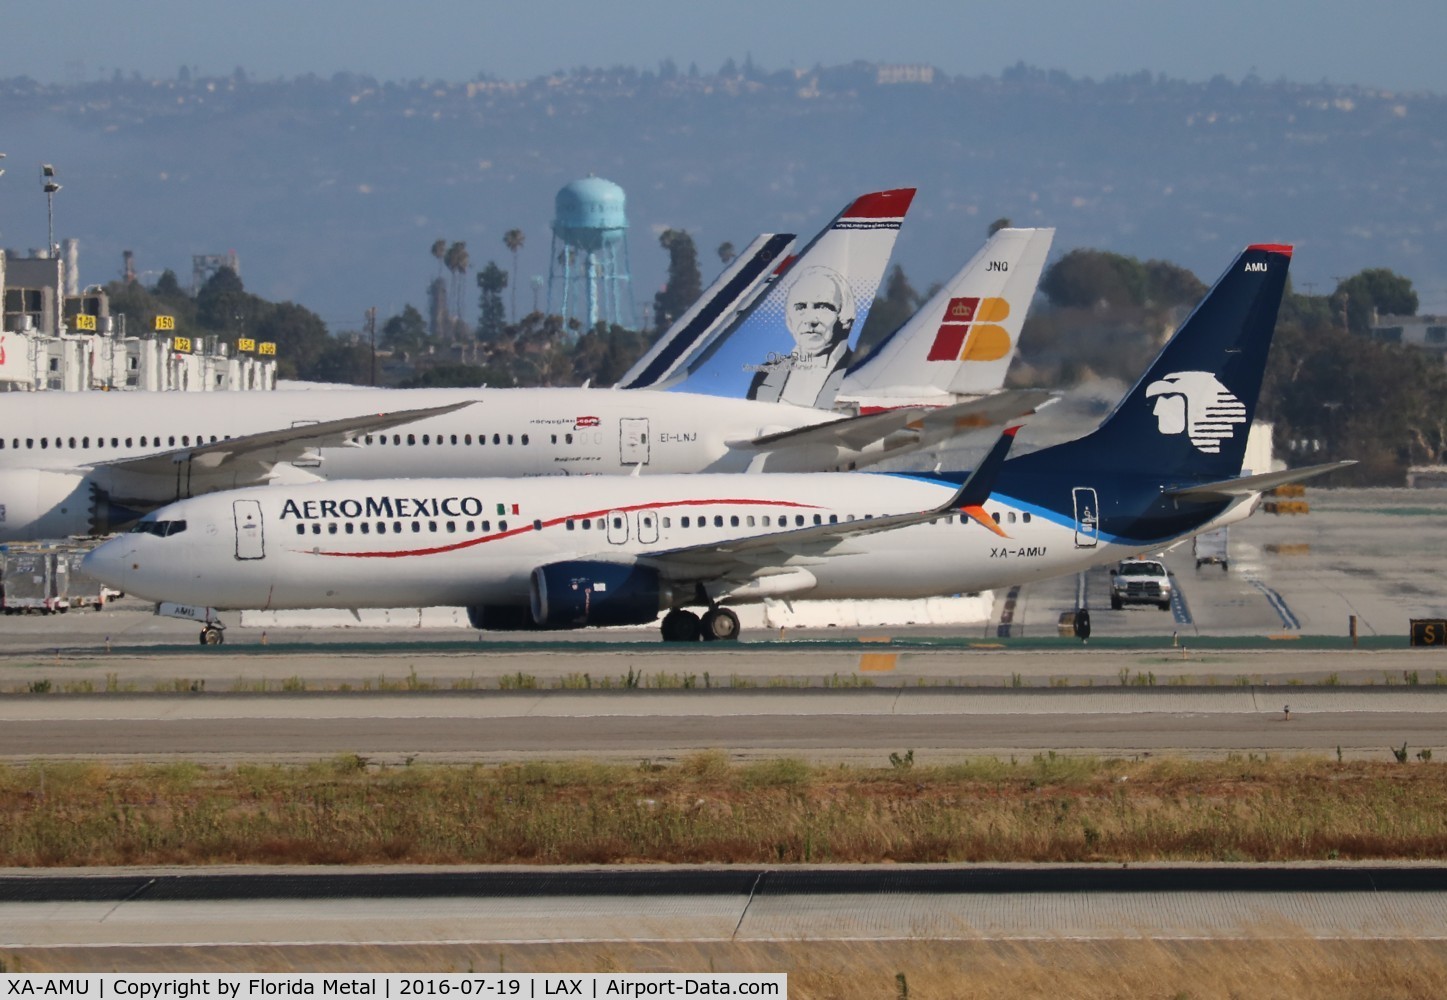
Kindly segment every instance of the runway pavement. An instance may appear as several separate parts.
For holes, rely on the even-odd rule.
[[[575,758],[668,760],[719,747],[740,758],[785,756],[883,764],[889,752],[912,748],[923,761],[1044,752],[1114,756],[1168,753],[1208,756],[1256,752],[1329,754],[1380,760],[1403,741],[1418,749],[1447,745],[1447,688],[1305,688],[996,690],[958,689],[552,692],[363,694],[22,697],[0,700],[0,760],[83,758],[158,761],[313,760],[351,752],[379,760],[480,761]]]
[[[535,868],[327,871],[315,869],[241,869],[183,875],[171,869],[43,875],[0,872],[0,948],[38,955],[58,949],[232,948],[242,946],[549,944],[878,941],[1083,941],[1266,938],[1361,940],[1410,936],[1418,940],[1447,940],[1447,870],[1432,866],[1332,865],[1262,866],[1044,866],[851,866],[778,869],[700,867],[595,869]]]

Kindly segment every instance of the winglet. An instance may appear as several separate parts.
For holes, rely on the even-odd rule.
[[[968,516],[1002,537],[1007,537],[994,520],[983,508],[983,504],[988,500],[1021,424],[1017,423],[1006,428],[990,451],[961,486],[958,492],[940,509],[940,513],[960,513]]]

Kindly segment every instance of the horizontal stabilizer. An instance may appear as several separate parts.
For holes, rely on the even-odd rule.
[[[1355,460],[1344,460],[1324,464],[1242,477],[1224,481],[1165,490],[1164,496],[1203,502],[1223,500],[1259,493],[1283,485],[1300,482],[1357,464]]]

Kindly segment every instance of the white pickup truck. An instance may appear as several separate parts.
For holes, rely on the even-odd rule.
[[[1162,610],[1169,610],[1173,591],[1170,575],[1162,562],[1149,559],[1127,559],[1122,561],[1111,571],[1111,608],[1118,611],[1128,604],[1153,604]]]

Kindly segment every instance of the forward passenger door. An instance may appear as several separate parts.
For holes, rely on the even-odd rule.
[[[255,560],[264,558],[264,533],[261,506],[258,500],[233,500],[233,513],[236,537],[235,556],[237,560]]]

